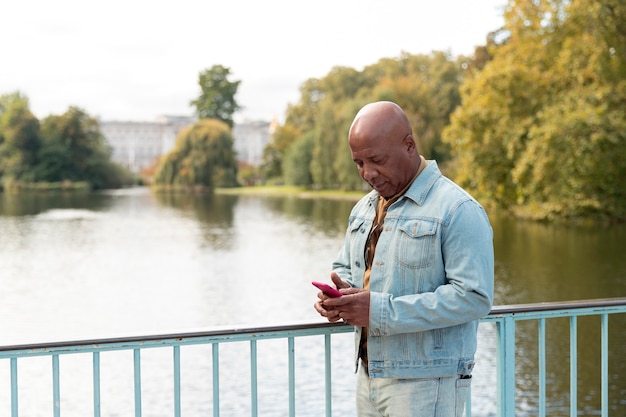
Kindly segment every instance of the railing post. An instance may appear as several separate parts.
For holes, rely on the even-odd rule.
[[[497,355],[498,401],[498,417],[515,417],[515,320],[511,314],[506,314],[501,319],[496,322],[497,336],[497,340],[496,351]]]
[[[608,399],[608,382],[609,378],[608,361],[608,356],[609,352],[608,347],[608,339],[609,331],[608,327],[609,323],[608,318],[608,314],[605,313],[601,315],[601,417],[608,417],[608,410],[609,406]]]
[[[93,373],[93,403],[94,417],[101,417],[101,402],[100,365],[100,352],[95,351],[92,355]]]
[[[577,417],[577,384],[578,380],[577,367],[577,316],[571,316],[570,319],[570,417]]]
[[[57,353],[52,356],[52,363],[53,385],[53,413],[54,417],[60,417],[60,406],[61,408],[60,399],[60,380],[59,357]]]
[[[141,385],[141,362],[140,349],[136,347],[133,352],[134,376],[134,387],[135,409],[135,417],[142,417],[142,399],[141,392],[142,394]]]
[[[17,358],[13,356],[10,360],[11,376],[11,413],[12,417],[18,417],[18,375]]]
[[[220,343],[216,342],[212,344],[212,354],[213,376],[213,417],[219,417],[220,411],[220,393],[219,370],[219,344]]]
[[[538,352],[539,392],[539,412],[538,417],[546,417],[546,318],[540,318],[538,324]]]
[[[332,378],[331,345],[331,337],[329,333],[324,336],[325,345],[324,343],[325,361],[325,407],[326,417],[332,417]]]
[[[180,345],[174,345],[173,350],[173,356],[174,386],[174,417],[181,417],[181,370]]]
[[[250,371],[251,379],[250,383],[251,395],[251,417],[258,417],[258,368],[257,361],[258,357],[257,350],[257,340],[250,340]]]
[[[288,383],[289,397],[289,417],[295,417],[296,412],[295,409],[295,350],[294,337],[288,337],[288,367],[289,379]]]

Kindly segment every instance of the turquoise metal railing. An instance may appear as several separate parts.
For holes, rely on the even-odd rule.
[[[538,417],[546,417],[546,321],[559,318],[565,318],[569,320],[570,416],[574,417],[578,416],[577,370],[578,366],[577,344],[577,318],[583,316],[600,316],[601,350],[600,366],[601,370],[601,417],[608,417],[608,400],[609,378],[608,360],[609,332],[609,314],[626,313],[626,298],[612,298],[580,301],[504,306],[495,307],[487,317],[483,318],[481,322],[492,322],[496,324],[497,336],[496,349],[497,355],[498,397],[498,408],[499,416],[515,416],[516,406],[516,335],[516,323],[523,321],[537,321],[538,333],[539,389],[538,396]],[[624,329],[620,327],[615,331],[621,333]]]
[[[151,348],[171,348],[173,365],[172,386],[175,417],[181,417],[181,346],[194,345],[211,345],[212,377],[212,412],[215,417],[220,416],[220,347],[227,342],[245,342],[249,343],[250,401],[249,407],[251,416],[259,416],[258,369],[257,343],[270,339],[286,339],[288,347],[288,416],[296,416],[295,351],[295,339],[310,336],[324,336],[324,386],[325,416],[333,416],[332,399],[331,335],[352,332],[352,327],[345,324],[316,323],[312,324],[240,329],[214,330],[174,334],[7,346],[0,346],[0,362],[9,361],[10,387],[10,407],[11,417],[20,417],[18,365],[32,357],[50,357],[52,362],[52,405],[54,417],[61,417],[61,375],[60,356],[81,353],[91,353],[92,373],[93,417],[101,417],[101,387],[103,376],[101,372],[101,353],[115,351],[133,351],[133,388],[135,417],[142,417],[142,352]],[[480,322],[496,324],[496,368],[498,383],[497,408],[499,416],[506,417],[516,416],[516,323],[523,321],[538,321],[539,381],[539,417],[546,416],[546,321],[557,318],[567,318],[570,322],[570,413],[571,417],[577,416],[577,317],[595,315],[600,316],[601,350],[601,392],[602,416],[608,417],[609,363],[608,359],[609,315],[626,313],[626,298],[616,298],[560,303],[547,303],[496,307]],[[467,404],[466,415],[471,417],[472,410],[470,397]]]

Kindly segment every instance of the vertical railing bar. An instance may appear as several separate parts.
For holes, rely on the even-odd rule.
[[[500,417],[515,417],[515,320],[513,315],[505,315],[502,320],[496,321],[497,337],[498,342],[496,348],[498,366],[498,409]]]
[[[135,417],[141,417],[142,413],[142,408],[141,385],[141,362],[140,349],[135,347],[134,352],[133,360],[134,366],[134,388],[135,410]]]
[[[255,339],[250,340],[250,362],[251,370],[250,368],[251,380],[251,417],[258,417],[258,376],[257,353],[257,343]]]
[[[325,411],[326,417],[332,417],[332,382],[331,375],[332,371],[331,350],[331,335],[327,333],[324,335],[325,343]]]
[[[180,346],[176,344],[173,348],[173,357],[174,379],[174,413],[175,417],[181,417],[181,400],[180,375],[181,371],[180,366]]]
[[[101,379],[100,372],[100,353],[96,351],[97,352],[93,352],[92,358],[93,370],[93,403],[94,417],[101,417],[101,390],[100,383]]]
[[[609,406],[608,399],[608,343],[609,327],[608,314],[605,313],[601,315],[601,417],[608,417],[608,410]]]
[[[570,417],[577,417],[577,345],[577,316],[570,316]]]
[[[60,381],[59,362],[59,358],[58,354],[52,355],[53,385],[53,413],[54,417],[60,417]]]
[[[18,417],[18,375],[17,358],[13,357],[10,359],[11,377],[11,413],[12,417]]]
[[[497,390],[496,398],[498,417],[506,417],[505,411],[504,390],[503,383],[505,379],[505,363],[504,340],[505,324],[504,320],[495,320],[496,330],[496,392]]]
[[[289,417],[295,417],[295,350],[294,337],[290,336],[288,339],[288,354],[289,358],[288,362],[289,372]]]
[[[538,349],[539,371],[539,417],[546,417],[546,321],[543,317],[539,319],[538,326]]]
[[[219,377],[219,342],[213,342],[212,345],[212,355],[213,377],[213,417],[219,417],[220,411],[220,399],[219,390],[220,386]]]
[[[468,393],[465,404],[465,417],[472,417],[471,392],[471,383],[468,390]]]

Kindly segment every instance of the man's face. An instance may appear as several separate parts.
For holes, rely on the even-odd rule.
[[[374,189],[385,198],[392,197],[403,189],[412,179],[416,171],[417,154],[414,141],[411,134],[407,134],[402,138],[354,138],[350,140],[353,161],[356,163],[360,176]]]

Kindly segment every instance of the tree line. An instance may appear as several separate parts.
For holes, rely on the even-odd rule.
[[[404,53],[394,58],[384,58],[360,71],[349,67],[334,67],[325,77],[308,79],[301,85],[299,102],[287,106],[285,122],[276,129],[256,174],[270,182],[291,184],[319,189],[366,190],[352,162],[347,141],[347,131],[356,112],[367,102],[390,99],[407,111],[421,154],[438,161],[443,172],[468,190],[485,204],[533,219],[558,219],[599,218],[613,221],[626,219],[626,24],[626,4],[619,0],[510,0],[504,11],[504,26],[488,35],[485,44],[476,48],[473,55],[454,57],[442,51],[416,55]],[[0,176],[5,180],[35,180],[76,179],[87,172],[97,186],[122,182],[106,160],[107,150],[92,119],[79,109],[70,108],[66,114],[48,118],[40,125],[29,111],[26,98],[18,94],[0,99]],[[229,81],[230,68],[217,65],[199,74],[200,96],[189,103],[195,107],[199,122],[180,133],[174,149],[158,161],[153,182],[160,187],[209,187],[237,186],[240,181],[232,135],[233,115],[239,108],[235,98],[240,81]],[[82,132],[78,140],[72,139],[75,132]]]
[[[369,101],[392,100],[405,109],[412,123],[420,151],[428,158],[438,159],[445,173],[467,189],[485,204],[513,212],[518,216],[537,219],[573,219],[593,217],[612,221],[626,219],[626,7],[622,0],[537,0],[508,2],[504,14],[505,22],[502,28],[489,34],[485,45],[478,47],[472,57],[453,57],[443,52],[420,55],[403,54],[396,59],[385,58],[359,71],[346,67],[335,67],[324,78],[307,80],[301,87],[299,102],[288,107],[285,122],[274,134],[273,142],[266,149],[262,168],[265,176],[298,185],[350,190],[364,187],[351,160],[347,142],[347,130],[357,110]]]
[[[132,174],[122,166],[111,161],[111,150],[100,131],[98,121],[77,107],[70,107],[63,115],[50,115],[40,122],[30,111],[28,98],[19,92],[0,95],[0,191],[13,189],[62,187],[95,189],[114,188],[130,184],[134,181]]]

